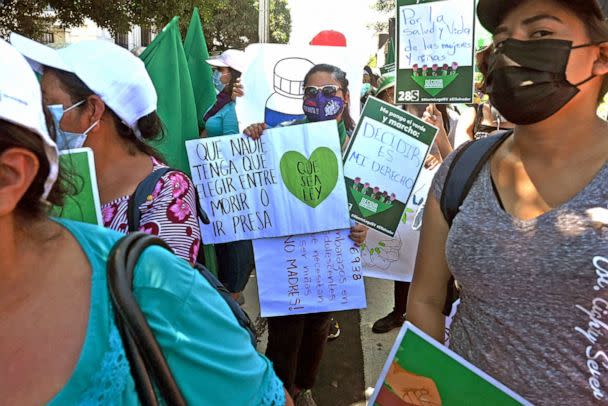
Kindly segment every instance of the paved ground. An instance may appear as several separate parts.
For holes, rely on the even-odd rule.
[[[392,311],[393,302],[393,282],[367,278],[366,285],[368,308],[360,311],[339,312],[334,315],[340,324],[342,332],[338,339],[329,343],[324,356],[318,381],[313,392],[319,406],[363,406],[370,395],[399,330],[381,335],[371,333],[371,327],[374,321]],[[263,320],[258,318],[259,310],[256,279],[253,275],[245,291],[246,302],[244,307],[252,318],[257,320],[261,334],[258,350],[263,353],[266,346],[267,334]]]

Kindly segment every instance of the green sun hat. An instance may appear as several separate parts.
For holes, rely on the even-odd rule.
[[[376,91],[375,96],[379,96],[382,92],[390,88],[395,86],[396,79],[396,75],[394,71],[382,75],[378,81],[378,87]]]

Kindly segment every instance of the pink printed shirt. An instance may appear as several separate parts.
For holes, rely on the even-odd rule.
[[[200,245],[201,239],[196,208],[196,199],[195,188],[190,179],[183,173],[176,171],[168,171],[158,182],[152,194],[152,199],[139,206],[141,217],[139,230],[151,234],[159,236],[172,248],[176,255],[187,260],[193,264],[196,260]],[[104,226],[122,233],[128,233],[128,220],[127,216],[129,195],[119,198],[102,206],[102,211]],[[167,166],[153,158],[153,171]]]

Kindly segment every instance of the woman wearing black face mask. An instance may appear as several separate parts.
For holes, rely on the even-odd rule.
[[[514,125],[504,118],[500,112],[489,102],[481,102],[475,106],[466,110],[461,116],[456,129],[456,137],[459,139],[465,139],[472,140],[486,137],[496,131],[507,129],[512,129]],[[488,59],[494,50],[493,46],[488,46],[476,53],[475,57],[477,66],[484,80],[479,85],[478,91],[483,95],[486,91],[486,81],[488,73]]]
[[[478,11],[480,22],[494,34],[495,53],[490,57],[487,86],[491,102],[516,127],[481,168],[450,227],[441,212],[439,201],[453,157],[447,159],[436,178],[427,202],[416,268],[407,308],[408,319],[438,340],[443,340],[444,330],[442,311],[445,300],[445,285],[452,274],[461,286],[461,303],[451,328],[450,345],[457,353],[535,404],[559,404],[578,405],[597,404],[608,399],[608,357],[604,351],[608,342],[608,128],[596,114],[598,102],[605,93],[605,76],[608,72],[608,30],[604,19],[607,7],[592,0],[479,0]]]

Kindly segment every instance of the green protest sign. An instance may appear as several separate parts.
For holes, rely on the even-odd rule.
[[[475,8],[475,0],[397,0],[396,37],[397,58],[396,63],[397,75],[395,100],[399,103],[470,103],[473,99]]]
[[[369,97],[364,107],[359,121],[344,157],[344,172],[351,218],[390,237],[394,236],[423,165],[424,161],[438,130],[411,114],[373,97]]]
[[[384,367],[369,403],[375,406],[440,405],[446,406],[455,405],[480,406],[492,405],[496,406],[529,405],[531,404],[505,386],[442,345],[408,322],[402,329]]]
[[[66,188],[71,193],[66,196],[63,207],[53,207],[51,214],[58,217],[99,225],[103,225],[99,195],[96,176],[93,152],[90,148],[82,148],[69,151],[61,152],[60,157],[60,166],[65,178]]]

